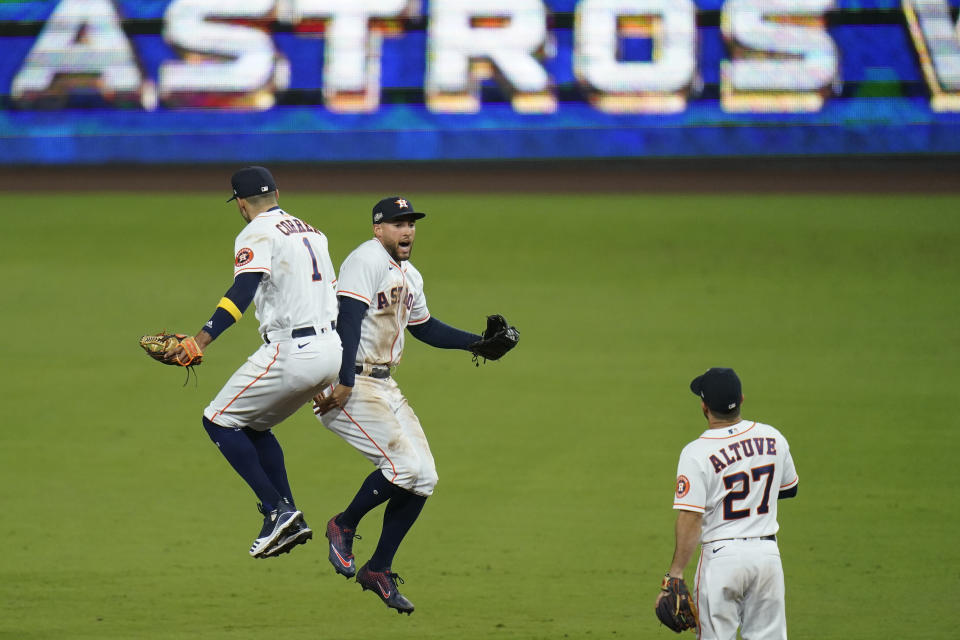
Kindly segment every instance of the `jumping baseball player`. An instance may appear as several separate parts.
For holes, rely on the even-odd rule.
[[[778,500],[797,496],[798,478],[786,438],[772,426],[740,418],[740,408],[743,401],[740,379],[731,368],[712,368],[692,381],[689,388],[701,399],[701,409],[708,422],[707,430],[683,449],[679,458],[674,505],[677,512],[675,554],[656,605],[672,597],[667,582],[676,577],[684,592],[683,573],[699,542],[701,548],[693,599],[699,618],[698,637],[704,640],[736,640],[739,627],[742,640],[786,640],[783,569],[776,537]]]
[[[505,324],[492,332],[489,325],[483,337],[453,328],[430,316],[427,306],[421,273],[409,262],[416,232],[416,221],[425,217],[405,198],[394,196],[383,199],[374,206],[372,216],[374,238],[363,243],[348,256],[341,267],[337,292],[340,303],[337,325],[344,347],[338,383],[316,397],[314,409],[321,422],[359,451],[377,467],[365,480],[348,507],[328,521],[329,559],[338,574],[357,580],[364,590],[373,590],[388,607],[410,615],[415,606],[397,590],[400,577],[392,571],[392,562],[401,542],[419,515],[438,478],[431,450],[418,418],[405,399],[392,375],[402,356],[406,329],[416,338],[437,348],[469,350],[489,359],[497,359],[517,343],[518,332]],[[352,548],[358,525],[365,514],[383,502],[387,502],[380,540],[370,560],[357,571]]]
[[[276,557],[313,536],[295,504],[287,477],[282,449],[271,429],[313,398],[319,389],[336,380],[341,360],[341,343],[335,328],[337,309],[335,272],[329,256],[327,238],[317,229],[279,208],[278,190],[269,170],[255,166],[242,169],[232,176],[233,197],[247,225],[235,240],[234,282],[194,340],[201,351],[237,320],[253,301],[263,343],[231,377],[203,413],[203,424],[213,443],[258,497],[264,525],[248,552],[255,558]],[[166,354],[169,360],[182,356],[180,348]]]

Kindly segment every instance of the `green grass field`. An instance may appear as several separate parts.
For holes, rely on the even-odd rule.
[[[366,461],[304,410],[278,428],[297,500],[319,537],[278,560],[254,561],[246,551],[260,524],[253,495],[219,455],[200,426],[201,409],[259,341],[252,312],[209,348],[196,385],[183,386],[183,372],[148,361],[135,344],[139,335],[162,329],[195,332],[231,282],[233,239],[243,222],[221,194],[27,194],[9,198],[0,220],[0,264],[3,274],[3,427],[0,431],[0,638],[343,638],[437,639],[674,638],[653,616],[652,604],[673,550],[672,486],[679,450],[704,428],[697,401],[686,388],[690,379],[710,366],[733,366],[744,380],[745,417],[772,423],[788,436],[801,479],[799,497],[780,506],[790,636],[815,639],[957,638],[955,625],[917,610],[950,611],[960,595],[960,553],[957,546],[960,425],[957,415],[960,354],[960,196],[754,196],[407,194],[428,216],[419,226],[413,262],[424,272],[431,313],[450,324],[478,331],[487,313],[501,312],[522,331],[521,345],[504,360],[475,369],[467,354],[434,350],[412,340],[396,376],[429,435],[442,480],[394,563],[417,610],[413,617],[399,616],[330,568],[321,531],[326,519],[345,505],[370,469]],[[381,194],[282,194],[283,206],[328,233],[335,265],[369,235],[368,211]],[[361,562],[373,551],[382,509],[365,519],[356,549]]]

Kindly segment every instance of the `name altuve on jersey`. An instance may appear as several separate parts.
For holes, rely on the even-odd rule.
[[[776,438],[770,437],[754,437],[744,439],[730,444],[718,450],[716,454],[710,454],[709,460],[713,465],[715,473],[719,473],[729,465],[741,460],[745,457],[752,457],[756,455],[776,455]],[[734,457],[728,454],[728,450]]]

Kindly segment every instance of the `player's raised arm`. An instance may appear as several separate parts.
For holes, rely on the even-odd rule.
[[[407,329],[418,340],[436,348],[470,350],[470,345],[482,339],[482,336],[458,329],[446,324],[434,317],[431,317],[421,324],[408,324]]]

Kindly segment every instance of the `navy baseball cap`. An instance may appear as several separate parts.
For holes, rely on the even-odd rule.
[[[690,388],[693,393],[701,398],[708,408],[719,413],[730,413],[739,408],[742,397],[741,381],[732,368],[715,368],[710,369],[703,374],[694,378],[690,384]]]
[[[277,187],[273,177],[269,171],[265,168],[260,166],[250,166],[235,172],[231,178],[231,182],[233,190],[233,196],[226,201],[229,202],[237,198],[247,198],[251,196],[264,194],[272,191],[276,191]]]
[[[410,201],[400,196],[391,196],[381,200],[373,207],[372,214],[372,220],[374,224],[385,222],[401,216],[414,220],[422,219],[427,215],[421,212],[417,212]]]

